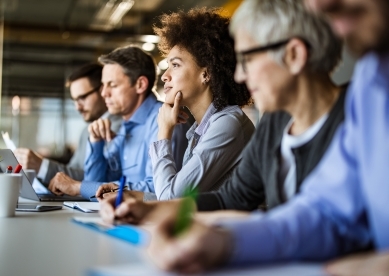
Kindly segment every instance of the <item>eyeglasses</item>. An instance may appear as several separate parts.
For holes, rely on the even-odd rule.
[[[286,44],[291,40],[289,39],[263,46],[257,47],[247,50],[236,53],[236,57],[238,65],[239,64],[241,64],[242,68],[245,73],[247,72],[247,65],[246,67],[247,62],[246,57],[251,54],[256,53],[264,52],[270,50],[280,48],[280,47],[285,45]]]
[[[84,104],[87,97],[92,94],[100,90],[101,86],[101,85],[97,87],[96,87],[89,91],[77,97],[78,98],[73,98],[73,100],[74,102],[80,104],[78,105],[82,105]]]

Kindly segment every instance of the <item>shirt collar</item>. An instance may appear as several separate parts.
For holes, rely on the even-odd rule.
[[[153,92],[150,93],[150,94],[139,107],[131,117],[129,120],[124,122],[124,125],[133,124],[144,124],[147,120],[148,117],[150,113],[153,109],[153,107],[157,101],[157,99]]]
[[[200,136],[204,134],[203,132],[206,130],[206,127],[211,116],[216,113],[217,109],[215,107],[213,103],[211,103],[204,115],[199,125],[195,122],[189,130],[188,130],[187,134],[187,138],[189,141],[194,134],[195,131]]]

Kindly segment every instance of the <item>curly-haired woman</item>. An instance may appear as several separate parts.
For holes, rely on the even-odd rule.
[[[254,130],[253,124],[240,108],[250,102],[250,95],[245,86],[234,83],[233,76],[236,62],[234,52],[233,41],[228,32],[229,19],[220,16],[217,9],[193,9],[186,13],[182,11],[168,15],[161,15],[161,27],[154,27],[154,31],[161,37],[159,48],[166,57],[169,66],[161,78],[164,83],[164,92],[166,96],[166,102],[160,109],[158,120],[159,129],[157,141],[150,146],[150,155],[152,160],[154,184],[157,198],[161,200],[171,199],[182,196],[185,190],[196,188],[200,191],[208,191],[217,189],[230,174],[239,161],[241,152],[249,140]],[[184,157],[183,166],[180,171],[176,171],[174,162],[172,158],[170,142],[172,132],[177,122],[182,122],[186,116],[179,108],[185,105],[190,111],[196,121],[188,132],[187,137],[189,141],[187,150]]]
[[[255,129],[252,123],[239,106],[248,105],[251,101],[250,95],[245,86],[234,82],[234,72],[236,62],[233,45],[233,41],[228,32],[229,19],[220,16],[217,9],[198,8],[187,12],[181,11],[170,14],[165,14],[160,17],[161,26],[154,26],[154,31],[162,38],[158,46],[165,57],[169,66],[161,78],[164,83],[164,92],[166,96],[166,102],[160,109],[158,119],[159,132],[157,141],[151,144],[149,152],[152,160],[155,195],[146,193],[143,199],[148,200],[154,199],[165,200],[184,196],[184,191],[196,189],[201,192],[216,190],[230,176],[232,171],[241,159],[240,155]],[[171,148],[171,139],[173,130],[176,125],[185,121],[188,117],[181,108],[187,107],[196,121],[187,133],[188,147],[184,155],[183,166],[181,170],[177,171]],[[102,193],[103,187],[97,193],[98,197]],[[137,198],[144,196],[137,191]]]

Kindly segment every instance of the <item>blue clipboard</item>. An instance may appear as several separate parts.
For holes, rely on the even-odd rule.
[[[149,234],[145,231],[137,227],[129,225],[117,225],[109,226],[96,222],[91,221],[83,218],[73,218],[72,221],[77,224],[88,228],[108,235],[125,241],[137,246],[146,246],[148,242],[149,238]]]

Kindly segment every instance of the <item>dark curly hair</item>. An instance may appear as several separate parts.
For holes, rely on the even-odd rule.
[[[165,57],[175,45],[183,48],[191,54],[200,67],[206,67],[210,76],[210,88],[213,94],[213,103],[218,111],[228,105],[236,105],[243,106],[251,103],[251,97],[245,85],[241,84],[237,84],[234,80],[234,73],[236,62],[233,39],[230,37],[228,28],[230,19],[220,16],[219,9],[195,8],[188,12],[180,11],[169,14],[164,14],[159,17],[161,26],[154,25],[153,28],[155,33],[160,36],[161,40],[157,47]]]

